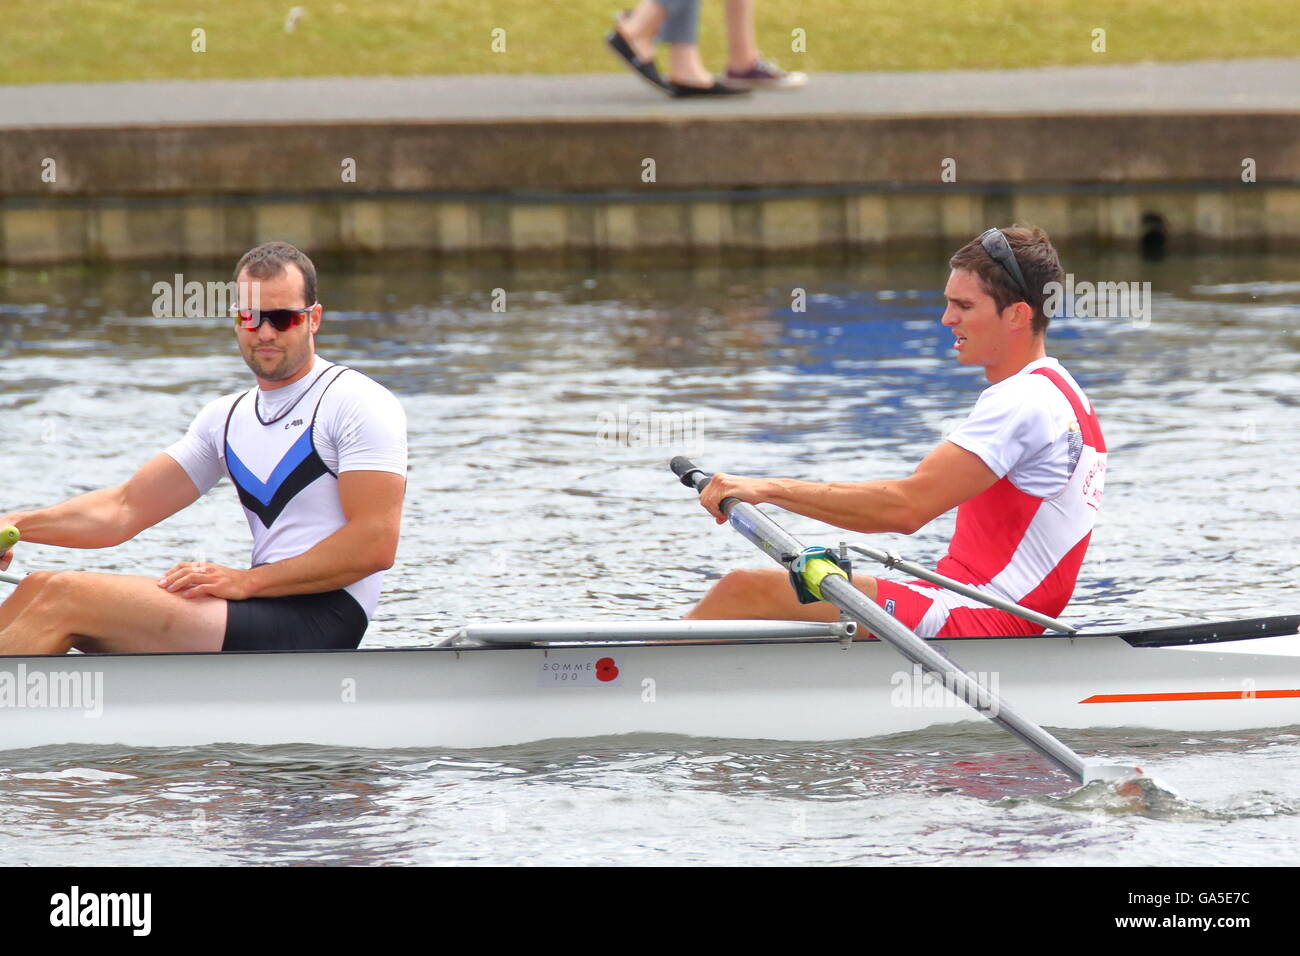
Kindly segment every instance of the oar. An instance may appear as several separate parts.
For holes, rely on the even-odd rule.
[[[895,569],[963,595],[972,599],[1053,630],[1072,635],[1077,634],[1079,629],[1066,624],[1056,619],[987,593],[904,559],[895,552],[885,551],[867,546],[848,546],[851,550],[878,561],[888,569]]]
[[[20,540],[21,536],[17,528],[13,526],[0,527],[0,556],[4,555]],[[21,583],[23,577],[0,571],[0,582],[15,584]]]
[[[1041,727],[1026,718],[886,612],[855,587],[837,564],[824,557],[811,557],[802,561],[801,574],[805,586],[816,596],[835,605],[940,682],[945,688],[1084,784],[1097,780],[1124,780],[1143,775],[1139,767],[1091,764]],[[727,497],[720,506],[734,528],[788,570],[805,550],[800,543],[755,506]],[[712,478],[683,456],[673,458],[669,465],[682,483],[700,493]]]

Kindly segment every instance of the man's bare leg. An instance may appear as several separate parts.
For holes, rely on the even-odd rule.
[[[48,580],[56,572],[41,571],[27,575],[23,579],[0,605],[0,633],[27,607]]]
[[[64,654],[74,645],[87,652],[117,652],[218,651],[223,645],[226,623],[227,601],[211,597],[187,599],[158,587],[156,578],[87,572],[49,572],[27,577],[19,589],[28,589],[15,613],[9,606],[21,596],[15,593],[0,609],[0,654]]]
[[[695,608],[686,615],[686,619],[757,619],[832,622],[839,620],[839,609],[828,602],[801,604],[790,584],[788,572],[775,569],[744,569],[730,572],[715,584]],[[874,601],[877,593],[876,579],[869,575],[855,573],[852,578],[854,585]]]

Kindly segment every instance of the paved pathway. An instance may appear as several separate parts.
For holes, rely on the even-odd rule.
[[[547,118],[633,119],[684,116],[927,115],[971,112],[1026,114],[1049,113],[1300,111],[1300,58],[1031,69],[816,74],[802,91],[757,93],[738,101],[667,100],[630,73],[551,76],[488,75],[149,82],[0,86],[0,127],[153,125],[227,123],[492,120]]]

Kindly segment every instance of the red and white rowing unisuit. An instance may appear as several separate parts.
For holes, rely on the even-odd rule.
[[[1069,603],[1090,538],[1103,493],[1107,454],[1098,419],[1084,392],[1056,359],[1044,357],[984,391],[969,418],[946,439],[978,455],[1000,480],[958,507],[955,533],[937,570],[944,575],[1055,618]],[[1042,627],[922,581],[901,583],[879,580],[877,602],[923,637],[1039,634]]]

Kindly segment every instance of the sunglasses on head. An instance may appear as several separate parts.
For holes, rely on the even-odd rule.
[[[302,323],[315,306],[302,308],[289,308],[262,310],[232,307],[231,312],[237,327],[247,330],[258,330],[263,322],[269,321],[275,330],[284,332]]]
[[[1010,277],[1024,296],[1026,302],[1031,301],[1026,283],[1010,244],[1004,234],[997,228],[988,229],[979,237],[982,246],[992,259],[1000,264]]]

